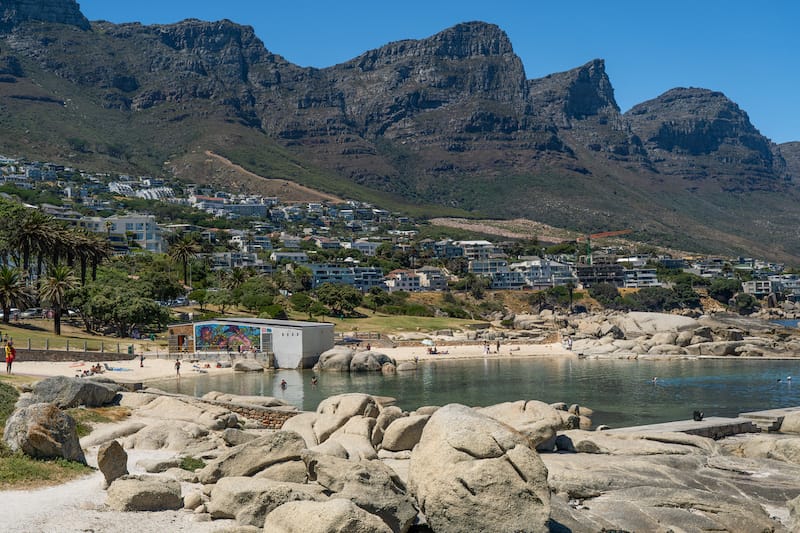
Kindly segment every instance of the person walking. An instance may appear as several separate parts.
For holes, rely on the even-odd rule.
[[[12,374],[12,365],[16,357],[16,353],[15,349],[13,345],[13,341],[9,339],[6,344],[5,349],[5,356],[7,368],[7,374]]]
[[[179,359],[175,361],[175,368],[177,377],[180,377],[180,371],[181,363]]]

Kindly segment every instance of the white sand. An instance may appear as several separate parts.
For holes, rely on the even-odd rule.
[[[175,378],[174,359],[158,358],[154,354],[146,356],[142,367],[138,358],[133,360],[106,362],[109,367],[125,370],[103,372],[104,375],[120,382],[142,382]],[[417,359],[421,361],[432,360],[479,358],[487,357],[483,344],[469,344],[437,345],[438,354],[429,354],[427,345],[399,346],[395,348],[378,346],[372,347],[374,351],[386,354],[399,362]],[[24,361],[24,355],[14,363],[13,373],[27,375],[45,377],[58,375],[75,376],[92,367],[94,363],[81,361],[69,362],[40,362]],[[496,350],[496,344],[491,343],[488,357],[561,357],[574,355],[559,343],[543,344],[501,344],[499,354]],[[182,359],[181,376],[187,377],[199,374],[188,359]],[[207,368],[201,368],[210,375],[232,373],[232,368],[216,368],[212,360]],[[199,362],[199,366],[204,367],[207,362]]]
[[[175,364],[175,359],[159,359],[154,356],[146,356],[141,367],[139,359],[122,361],[107,361],[108,367],[125,370],[106,371],[102,374],[118,382],[142,382],[176,377]],[[79,361],[71,362],[42,362],[24,361],[24,355],[13,364],[13,373],[17,374],[46,377],[60,375],[73,377],[92,367],[96,363]],[[182,360],[180,372],[182,376],[190,376],[199,374],[192,368],[192,364],[187,360]],[[208,367],[202,369],[209,374],[232,373],[232,368],[215,368],[213,360]],[[206,362],[200,362],[199,366],[204,366]]]

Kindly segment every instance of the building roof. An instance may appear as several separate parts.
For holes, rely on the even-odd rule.
[[[240,325],[255,326],[267,326],[300,327],[304,328],[315,327],[333,327],[334,323],[301,321],[270,319],[265,319],[245,317],[230,317],[230,318],[211,320],[200,321],[191,323],[177,324],[178,325],[193,325],[211,323],[228,323]]]

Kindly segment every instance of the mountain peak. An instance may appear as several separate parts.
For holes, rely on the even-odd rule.
[[[90,28],[89,20],[81,13],[79,4],[74,0],[4,0],[0,6],[0,30],[7,31],[24,22],[30,21],[51,22],[75,26],[85,30]]]
[[[479,56],[487,56],[513,54],[513,48],[510,40],[505,32],[496,25],[478,21],[461,23],[440,32],[427,39],[423,39],[422,42],[434,42],[437,46],[437,55],[456,59],[460,59]]]

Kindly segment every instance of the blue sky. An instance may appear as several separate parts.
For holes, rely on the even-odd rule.
[[[117,22],[170,23],[191,17],[206,20],[226,19],[252,26],[268,49],[301,66],[325,67],[342,62],[394,40],[423,38],[460,22],[480,20],[496,24],[508,33],[516,53],[521,57],[529,79],[577,67],[595,58],[605,59],[607,72],[614,87],[616,99],[623,111],[677,86],[703,87],[723,92],[749,114],[752,123],[774,142],[800,141],[800,27],[800,3],[785,1],[760,2],[736,0],[613,1],[467,0],[344,1],[202,0],[138,0],[132,3],[113,0],[78,0],[87,19]]]

